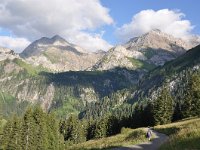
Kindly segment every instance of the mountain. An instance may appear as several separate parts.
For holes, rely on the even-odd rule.
[[[10,59],[19,58],[19,55],[14,52],[13,50],[6,48],[0,47],[0,61],[2,61],[6,59]]]
[[[162,65],[166,62],[174,59],[184,53],[189,49],[196,46],[196,44],[192,44],[188,42],[178,38],[173,37],[173,36],[160,31],[161,30],[155,29],[139,37],[132,38],[130,41],[125,44],[123,46],[129,50],[142,52],[146,57],[148,61],[156,65]]]
[[[124,47],[120,45],[109,50],[103,57],[103,58],[98,61],[92,68],[92,70],[107,70],[112,69],[116,67],[126,68],[134,70],[148,66],[151,66],[151,64],[148,64],[144,65],[146,58],[141,52],[137,51],[132,51],[128,50]],[[153,63],[152,66],[153,68]]]
[[[117,66],[121,67],[125,67],[131,69],[143,69],[147,71],[150,70],[156,66],[158,66],[162,65],[166,62],[172,60],[176,58],[187,51],[189,49],[195,46],[199,43],[197,39],[194,39],[193,42],[187,42],[181,39],[179,39],[165,33],[164,33],[157,29],[155,29],[143,35],[131,39],[126,43],[122,45],[117,46],[111,49],[94,65],[92,69],[95,70],[106,70],[111,69]]]
[[[78,114],[83,111],[88,104],[92,103],[99,102],[105,97],[110,97],[111,94],[115,96],[115,92],[122,90],[127,88],[138,82],[137,80],[140,74],[136,71],[130,71],[126,69],[116,68],[114,70],[106,71],[71,71],[59,73],[53,73],[41,66],[36,66],[29,64],[24,60],[20,58],[15,58],[13,59],[6,59],[0,62],[0,72],[1,70],[0,79],[0,113],[4,116],[8,116],[13,113],[22,114],[27,107],[31,105],[39,104],[44,110],[49,111],[55,111],[58,116],[64,117],[72,113]],[[116,104],[119,101],[123,102],[123,97],[119,99],[116,99]],[[121,95],[119,91],[117,95]]]
[[[173,95],[180,96],[184,94],[180,92],[184,89],[184,87],[187,82],[187,78],[189,78],[193,72],[200,71],[200,45],[194,48],[193,48],[174,60],[167,62],[164,66],[160,67],[158,67],[155,69],[151,71],[145,76],[141,80],[138,86],[137,90],[135,90],[133,96],[134,94],[133,99],[139,99],[142,97],[148,97],[149,99],[153,99],[156,97],[162,86],[166,86],[170,87],[171,91],[171,92],[175,94]]]
[[[23,58],[30,64],[37,66],[41,65],[42,66],[52,71],[60,71],[58,72],[71,70],[73,71],[84,70],[90,67],[98,61],[98,60],[105,54],[101,52],[91,53],[93,52],[88,52],[80,47],[76,45],[72,44],[68,42],[63,38],[57,35],[51,38],[44,37],[30,44],[20,55]]]
[[[99,51],[95,53],[90,53],[82,49],[75,45],[69,43],[64,39],[59,36],[55,36],[51,38],[42,38],[34,42],[25,49],[19,56],[9,49],[1,49],[0,58],[4,58],[0,62],[0,100],[1,114],[10,115],[13,111],[22,113],[25,108],[30,105],[39,103],[45,111],[55,111],[57,115],[63,117],[71,113],[80,114],[82,116],[98,116],[103,114],[107,111],[112,111],[127,103],[133,103],[146,97],[149,98],[155,97],[161,87],[169,80],[172,85],[175,81],[176,77],[183,77],[183,73],[186,69],[193,70],[199,62],[199,46],[186,52],[187,43],[155,30],[132,40],[125,44],[114,47],[107,52]],[[164,66],[158,62],[165,62],[169,56],[174,56],[172,61],[166,62]],[[68,70],[80,70],[78,71],[67,71]],[[159,60],[153,58],[159,57]],[[177,44],[172,46],[172,43]],[[66,71],[68,72],[59,72],[61,71]]]
[[[122,117],[128,117],[132,115],[134,108],[136,103],[141,103],[145,105],[147,101],[154,102],[163,88],[166,88],[170,90],[170,93],[173,97],[174,103],[181,102],[184,98],[187,93],[188,80],[196,73],[200,74],[200,45],[196,47],[189,50],[185,53],[173,60],[166,63],[162,66],[157,67],[144,74],[141,78],[138,78],[138,84],[134,84],[129,88],[116,92],[115,95],[109,97],[109,99],[102,99],[99,104],[88,105],[85,109],[81,114],[84,117],[88,117],[93,116],[94,118],[99,117],[99,114],[106,114],[111,112],[116,115]],[[123,101],[117,102],[114,100],[122,98],[123,96]]]

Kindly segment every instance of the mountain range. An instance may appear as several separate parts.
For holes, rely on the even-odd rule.
[[[130,39],[127,43],[115,46],[106,52],[102,51],[90,52],[76,45],[69,43],[63,38],[57,35],[51,38],[44,37],[31,43],[22,53],[17,54],[12,50],[5,48],[0,48],[0,99],[1,113],[7,117],[14,112],[20,114],[25,110],[27,106],[39,103],[45,111],[54,111],[58,116],[63,117],[70,113],[83,114],[92,114],[93,111],[99,109],[99,113],[103,113],[119,107],[125,103],[133,103],[138,100],[142,99],[146,97],[153,99],[157,94],[161,86],[165,84],[175,87],[172,91],[174,92],[181,85],[180,79],[186,70],[198,70],[200,61],[199,59],[200,49],[197,41],[189,42],[179,39],[155,29],[141,36]],[[107,105],[106,110],[100,109],[106,103]]]

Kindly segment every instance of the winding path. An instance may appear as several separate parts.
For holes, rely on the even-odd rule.
[[[155,132],[157,131],[152,131],[154,135],[154,139],[152,141],[143,143],[137,145],[133,145],[125,147],[121,147],[112,149],[113,150],[157,150],[163,143],[167,141],[169,137],[166,135],[161,133]]]

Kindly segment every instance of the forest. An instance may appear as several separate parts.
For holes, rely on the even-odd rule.
[[[193,73],[185,79],[186,84],[183,88],[182,98],[176,97],[176,100],[171,93],[169,87],[163,86],[156,99],[139,101],[132,105],[125,105],[119,109],[112,112],[108,112],[101,116],[89,117],[89,116],[81,118],[76,115],[71,115],[66,118],[59,118],[53,113],[46,113],[38,106],[28,108],[22,117],[15,115],[10,117],[0,131],[1,131],[0,140],[1,149],[5,150],[24,149],[28,149],[32,150],[37,149],[66,149],[69,145],[80,143],[88,140],[111,136],[120,132],[122,127],[126,127],[133,128],[166,124],[172,122],[185,118],[196,116],[200,116],[200,75],[198,71]],[[3,120],[1,117],[1,124]]]

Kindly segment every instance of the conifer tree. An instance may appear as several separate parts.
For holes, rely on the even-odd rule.
[[[170,123],[172,119],[173,111],[173,100],[167,88],[163,88],[156,100],[153,103],[153,108],[152,112],[155,126],[156,125],[159,124],[163,124]]]
[[[12,133],[11,131],[10,136],[8,141],[7,148],[5,149],[14,150],[18,150],[22,149],[21,146],[21,121],[18,117],[17,119],[17,116],[15,116],[11,119],[13,120],[12,127]]]
[[[70,142],[75,143],[79,143],[85,141],[86,141],[86,130],[85,126],[82,125],[80,121],[79,121],[77,117],[73,116],[70,116],[67,120],[62,123],[62,130],[61,128],[62,133],[64,136],[64,140]]]
[[[34,137],[37,137],[37,134],[35,132],[36,127],[33,117],[33,112],[32,108],[28,108],[23,118],[22,129],[22,148],[26,150],[31,150],[29,149],[33,150],[36,149],[37,143],[37,139]]]
[[[106,120],[103,118],[101,119],[96,122],[95,133],[95,138],[99,138],[106,137],[107,133]]]
[[[60,137],[59,130],[58,122],[57,121],[54,114],[52,113],[48,115],[47,120],[47,124],[48,140],[48,148],[49,150],[60,149],[60,148],[63,143],[63,141],[64,139]]]
[[[37,143],[36,145],[37,149],[48,149],[48,136],[47,127],[46,120],[48,117],[39,106],[35,106],[37,107],[34,109],[32,117],[33,117],[34,121],[35,128],[34,131],[35,136],[34,138],[36,143]]]
[[[5,149],[7,148],[7,147],[12,134],[13,126],[13,122],[12,118],[8,120],[4,128],[1,141],[0,140],[0,144],[4,150]]]
[[[200,115],[200,77],[198,73],[194,73],[190,78],[189,76],[188,86],[187,84],[185,94],[182,105],[181,106],[181,110],[182,118],[185,118]]]
[[[191,78],[191,87],[193,98],[192,96],[192,100],[193,110],[194,108],[193,112],[193,115],[196,116],[200,116],[200,74],[198,73],[194,73]]]

